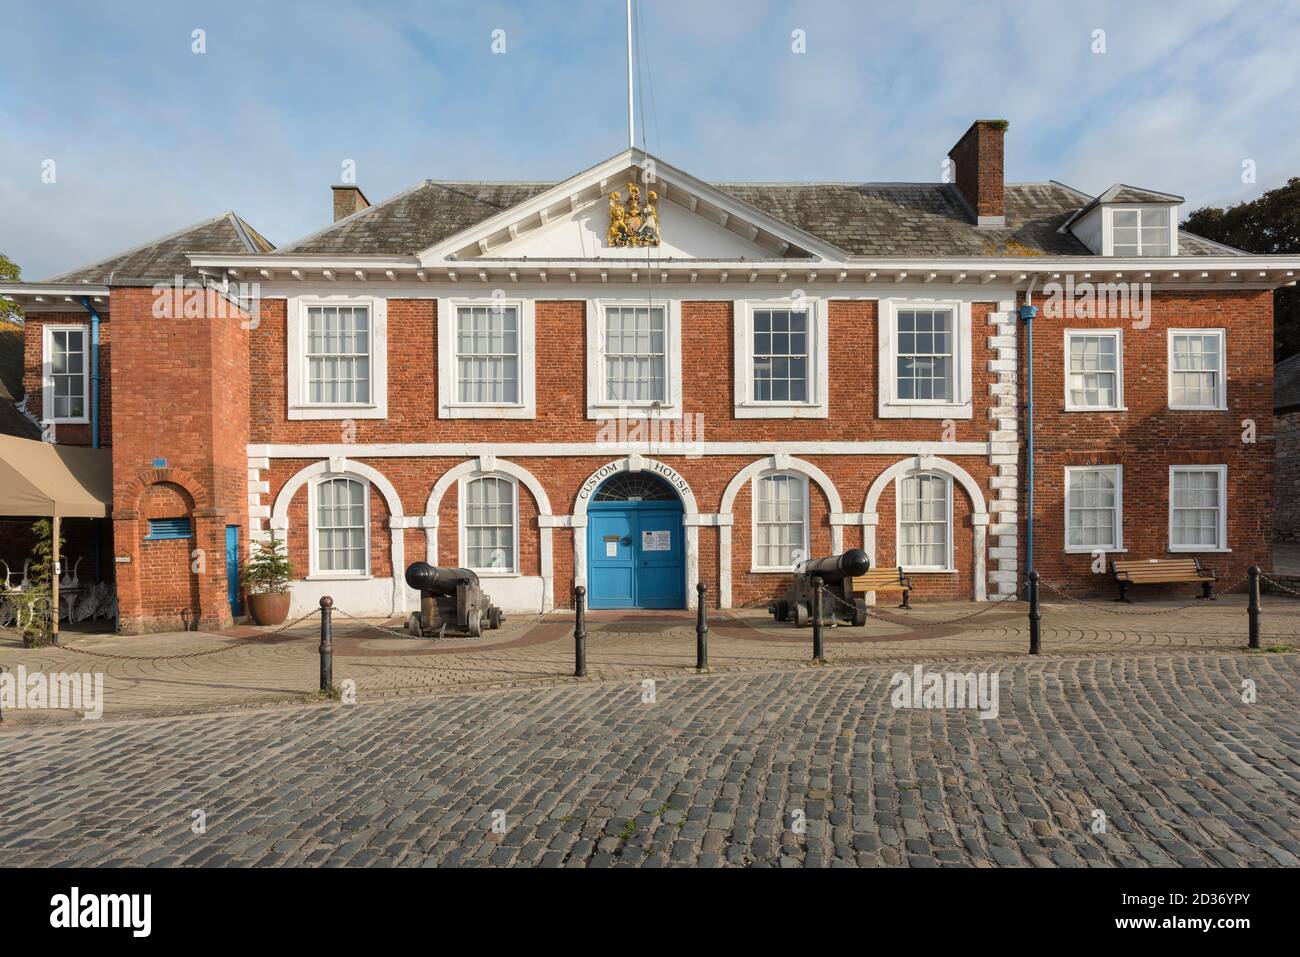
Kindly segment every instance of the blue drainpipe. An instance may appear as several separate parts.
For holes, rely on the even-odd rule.
[[[1027,378],[1026,423],[1027,479],[1026,485],[1027,553],[1026,576],[1033,570],[1034,540],[1034,410],[1033,321],[1039,312],[1036,306],[1026,304],[1019,308],[1019,317],[1025,323],[1027,331]],[[1031,293],[1026,294],[1027,303]]]
[[[91,316],[91,348],[90,352],[91,372],[90,407],[91,431],[91,447],[96,449],[100,448],[100,411],[99,407],[100,385],[99,347],[100,337],[100,316],[91,303],[89,297],[82,296],[82,305]],[[102,541],[102,526],[96,526],[95,576],[97,581],[101,579]]]

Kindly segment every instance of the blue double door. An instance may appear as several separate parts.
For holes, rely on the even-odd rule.
[[[589,607],[595,609],[631,608],[668,609],[686,608],[682,508],[679,502],[641,502],[593,503],[588,514]]]

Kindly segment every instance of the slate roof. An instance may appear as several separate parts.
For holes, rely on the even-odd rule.
[[[980,256],[1092,255],[1085,245],[1060,227],[1093,199],[1058,182],[1006,184],[1006,227],[976,227],[954,184],[936,183],[718,183],[714,187],[855,257],[948,258]],[[558,184],[534,182],[508,184],[427,180],[408,190],[276,251],[281,254],[413,255],[539,194]],[[1180,232],[1180,254],[1211,255],[1235,251]]]
[[[1300,353],[1277,364],[1274,369],[1274,411],[1292,410],[1300,407]]]
[[[446,182],[427,180],[407,191],[349,216],[295,243],[280,249],[279,253],[331,254],[408,255],[422,251],[455,234],[525,201],[556,185],[552,183],[519,183],[501,184],[470,182]]]
[[[151,285],[156,282],[169,280],[179,274],[191,279],[196,275],[187,258],[187,253],[266,253],[275,250],[273,245],[233,212],[226,213],[96,263],[81,267],[44,280],[53,283],[82,283],[106,285]]]

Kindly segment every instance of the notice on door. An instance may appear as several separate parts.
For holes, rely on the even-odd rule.
[[[618,543],[616,539],[615,541],[607,541],[605,544],[606,552],[606,556],[613,558],[618,556]]]
[[[669,530],[659,530],[655,531],[643,531],[641,551],[646,552],[666,552],[671,550],[671,534]]]

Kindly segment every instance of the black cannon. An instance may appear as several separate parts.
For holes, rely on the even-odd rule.
[[[407,631],[418,637],[441,634],[449,630],[475,637],[480,636],[484,628],[498,629],[505,617],[501,609],[493,605],[489,596],[483,592],[477,574],[469,569],[435,567],[423,562],[417,562],[408,567],[405,577],[407,585],[421,593],[420,611],[411,614],[407,622]]]
[[[813,579],[819,577],[823,580],[822,621],[841,621],[858,626],[865,625],[867,618],[867,605],[864,597],[858,597],[862,589],[855,586],[854,577],[864,575],[870,570],[870,560],[862,549],[851,549],[841,555],[806,561],[798,565],[783,597],[769,603],[768,610],[779,621],[794,621],[800,628],[811,620],[813,607]]]

